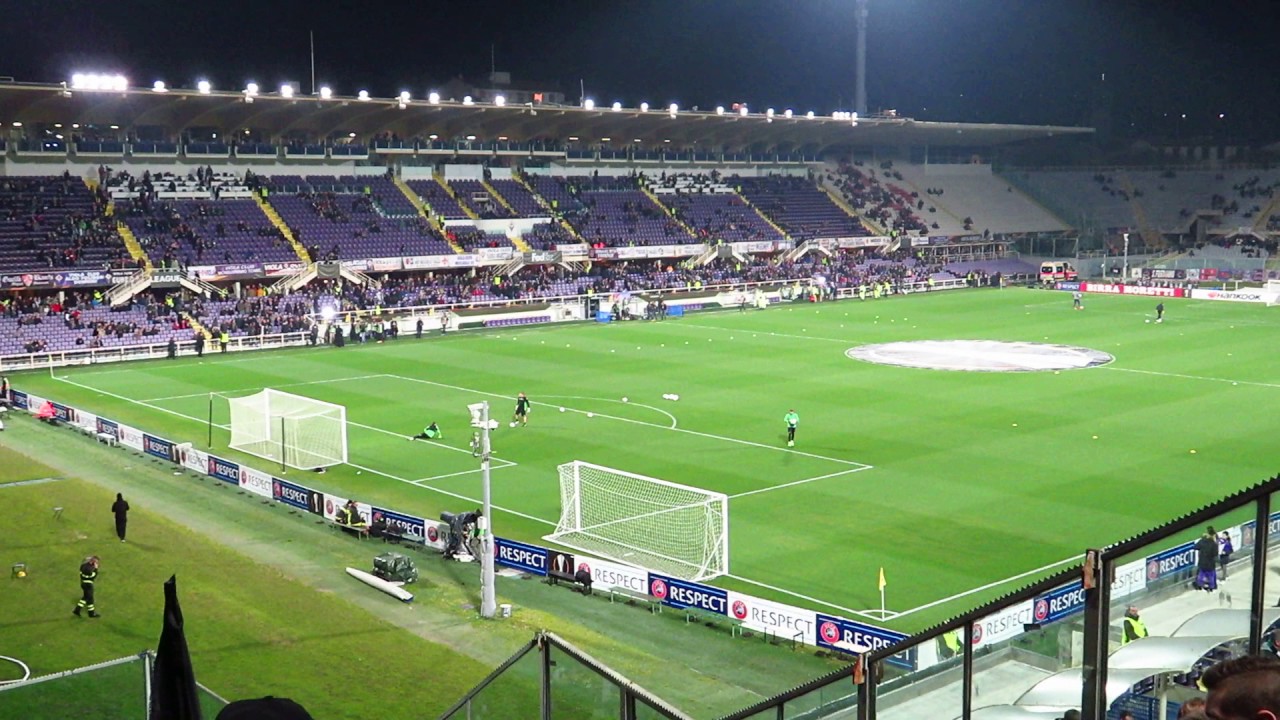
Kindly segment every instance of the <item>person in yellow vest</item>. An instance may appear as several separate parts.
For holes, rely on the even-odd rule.
[[[872,287],[873,297],[878,300],[881,296],[881,283],[873,283]]]
[[[229,344],[229,334],[225,329],[221,331],[219,339],[220,343],[220,351],[223,353],[227,352]]]
[[[962,651],[961,644],[960,634],[958,630],[952,630],[942,634],[939,638],[939,658],[945,660],[960,655]]]
[[[858,295],[859,299],[863,301],[867,298],[867,294],[868,290],[867,285],[865,283],[858,285]]]
[[[1131,606],[1126,611],[1122,624],[1122,633],[1121,644],[1127,644],[1135,640],[1147,637],[1148,633],[1145,623],[1141,620],[1138,608]]]
[[[927,291],[933,291],[935,284],[935,279],[931,276],[927,280]]]

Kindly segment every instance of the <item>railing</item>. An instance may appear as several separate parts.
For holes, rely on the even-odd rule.
[[[163,358],[167,357],[167,343],[162,343],[106,348],[80,349],[0,356],[0,370],[11,372],[77,365],[88,365]],[[297,332],[267,335],[231,337],[227,350],[269,349],[303,345],[308,341],[306,333]],[[177,342],[178,354],[185,355],[195,353],[195,341]],[[206,345],[207,351],[212,354],[212,346]]]
[[[150,286],[152,279],[151,273],[144,269],[136,272],[121,282],[110,288],[106,294],[105,298],[109,307],[115,307],[129,300]]]

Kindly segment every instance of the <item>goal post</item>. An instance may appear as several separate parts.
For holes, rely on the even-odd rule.
[[[695,581],[708,579],[729,573],[728,497],[724,494],[581,461],[575,461],[558,466],[562,515],[554,532],[543,538],[561,545],[605,558]]]
[[[229,398],[231,439],[228,446],[233,449],[299,469],[321,468],[348,462],[345,406],[267,388],[251,396]]]

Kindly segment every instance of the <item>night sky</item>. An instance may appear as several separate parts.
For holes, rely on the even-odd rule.
[[[751,107],[824,111],[853,108],[854,0],[472,0],[400,2],[351,2],[283,0],[188,2],[169,0],[10,0],[0,30],[0,73],[23,81],[58,82],[76,71],[122,72],[138,87],[162,78],[172,87],[193,87],[199,77],[227,90],[255,80],[265,89],[293,79],[309,90],[308,29],[315,32],[318,82],[348,96],[363,88],[382,98],[408,89],[416,98],[456,74],[479,79],[489,71],[492,46],[498,70],[557,86],[576,102],[580,78],[596,102],[713,107],[745,100]],[[1088,125],[1097,107],[1108,108],[1116,134],[1167,141],[1272,142],[1279,140],[1280,84],[1273,79],[1280,3],[1268,0],[870,0],[868,105],[924,120]]]

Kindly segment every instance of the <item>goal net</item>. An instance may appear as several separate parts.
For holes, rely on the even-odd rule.
[[[727,574],[729,568],[728,525],[728,499],[726,495],[580,461],[559,465],[561,516],[556,530],[544,538],[564,546],[610,559],[696,581]]]
[[[347,462],[346,407],[272,389],[266,389],[254,395],[229,399],[230,411],[231,448],[300,469],[320,468]]]

